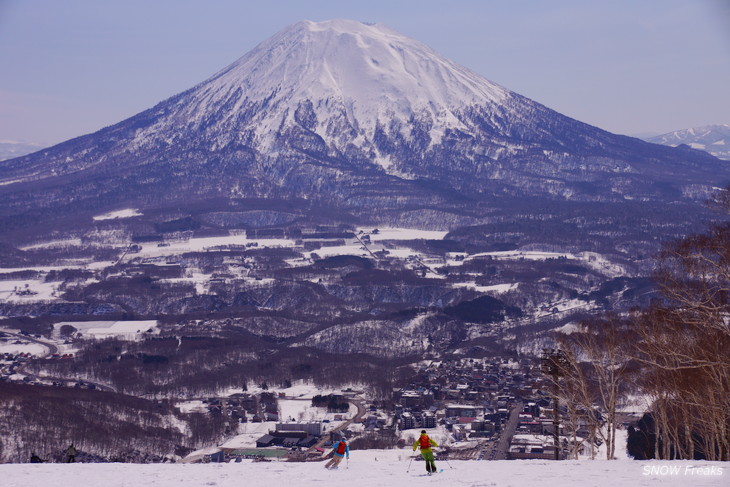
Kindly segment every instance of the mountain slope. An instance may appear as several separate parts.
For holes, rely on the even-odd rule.
[[[341,214],[340,219],[376,222],[383,218],[403,218],[404,212],[440,211],[436,219],[421,213],[420,219],[442,228],[454,227],[453,218],[481,221],[496,208],[510,208],[525,197],[575,205],[590,201],[609,205],[630,200],[660,203],[705,197],[713,186],[730,181],[730,171],[716,159],[700,151],[654,145],[635,139],[614,135],[569,118],[491,82],[441,56],[424,45],[383,26],[340,20],[315,23],[306,20],[288,27],[206,81],[116,125],[0,165],[0,228],[9,231],[70,217],[87,221],[92,214],[132,206],[143,208],[174,207],[184,212],[203,202],[219,201],[224,209],[234,201],[263,198],[273,210],[286,201],[298,201],[305,214],[319,214],[323,206]]]

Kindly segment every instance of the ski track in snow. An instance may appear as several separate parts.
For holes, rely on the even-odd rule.
[[[556,462],[540,460],[504,461],[437,461],[437,467],[445,470],[432,476],[426,476],[423,461],[410,461],[413,455],[410,449],[391,451],[352,451],[350,461],[343,461],[337,471],[324,470],[324,462],[301,463],[275,462],[266,463],[190,464],[141,465],[135,464],[18,464],[0,465],[3,487],[77,486],[133,487],[213,486],[222,487],[261,486],[268,485],[325,486],[338,484],[350,487],[391,487],[417,484],[462,487],[519,487],[552,486],[571,487],[660,486],[665,487],[685,486],[702,487],[727,485],[728,465],[718,462],[663,461],[570,461]],[[699,475],[691,467],[698,467],[714,474]]]

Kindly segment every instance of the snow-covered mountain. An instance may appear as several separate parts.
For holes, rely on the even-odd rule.
[[[43,148],[43,146],[36,144],[18,141],[6,140],[0,140],[0,161],[19,157],[39,150]]]
[[[721,159],[730,160],[730,125],[726,124],[720,125],[712,125],[681,130],[676,131],[652,137],[647,139],[649,142],[671,146],[676,146],[683,144],[698,150],[703,150]]]
[[[517,215],[524,212],[513,208],[534,197],[531,208],[545,209],[554,204],[615,203],[651,201],[661,205],[686,198],[704,198],[713,187],[730,181],[730,170],[708,154],[683,147],[670,148],[627,137],[615,135],[567,117],[496,84],[443,57],[431,49],[384,26],[345,20],[302,22],[289,26],[204,82],[118,124],[25,157],[0,164],[0,227],[32,225],[80,213],[86,216],[123,208],[175,207],[182,212],[205,201],[211,212],[236,200],[257,199],[257,208],[280,210],[282,204],[310,205],[311,214],[322,215],[321,207],[369,223],[385,219],[450,229],[467,215],[470,222],[484,221],[498,207]]]
[[[195,132],[201,129],[215,137],[216,145],[223,146],[232,143],[252,144],[260,151],[270,153],[281,149],[281,133],[296,127],[309,131],[330,149],[345,151],[349,145],[366,151],[373,161],[387,166],[388,151],[376,143],[376,137],[414,137],[414,124],[402,123],[412,121],[422,127],[429,146],[438,145],[448,131],[474,132],[461,112],[467,107],[482,105],[494,112],[509,98],[509,91],[444,58],[420,42],[408,38],[384,26],[338,20],[318,23],[306,21],[295,24],[262,43],[243,57],[193,90],[190,95],[177,100],[173,107],[177,118]],[[138,134],[142,140],[153,138],[168,120],[161,120]],[[221,107],[220,116],[209,124],[211,107]],[[241,118],[241,113],[251,113],[251,117]],[[231,132],[230,126],[244,130]]]

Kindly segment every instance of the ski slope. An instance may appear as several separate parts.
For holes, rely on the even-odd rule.
[[[343,461],[339,470],[333,471],[324,470],[322,462],[302,463],[277,462],[212,464],[164,464],[160,465],[110,464],[16,464],[0,465],[3,487],[69,486],[146,487],[215,486],[219,487],[278,486],[316,486],[345,485],[349,487],[394,487],[410,485],[437,485],[441,487],[579,487],[688,486],[699,487],[728,485],[730,465],[716,462],[662,461],[568,461],[558,462],[539,460],[509,461],[467,461],[437,462],[437,467],[445,470],[430,477],[425,474],[424,462],[418,461],[409,462],[412,455],[410,449],[389,451],[352,451],[349,462]]]

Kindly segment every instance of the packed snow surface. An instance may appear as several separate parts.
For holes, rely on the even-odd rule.
[[[534,487],[542,486],[581,487],[685,486],[704,487],[728,485],[729,465],[717,462],[662,461],[568,461],[558,462],[539,460],[511,461],[437,461],[437,468],[444,470],[430,477],[426,475],[424,461],[411,461],[412,455],[411,449],[386,451],[352,451],[350,461],[344,461],[338,470],[330,471],[323,468],[324,463],[250,462],[219,464],[165,464],[161,465],[107,464],[18,464],[0,465],[3,487],[74,487],[78,486],[131,487],[215,486],[220,487],[263,486],[318,486],[345,485],[349,487],[388,487],[412,485],[432,485],[442,487]]]
[[[11,337],[6,339],[0,339],[0,354],[5,353],[16,354],[25,353],[29,353],[34,356],[43,356],[46,351],[46,347],[37,343],[30,342],[21,340],[14,337]]]

